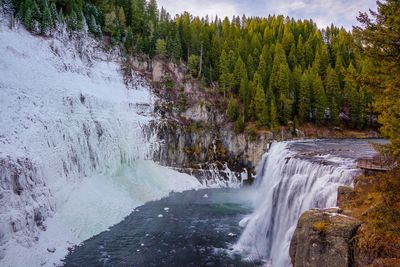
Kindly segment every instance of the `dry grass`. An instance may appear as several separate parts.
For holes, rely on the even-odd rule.
[[[316,231],[320,232],[321,233],[325,232],[328,226],[329,226],[329,222],[324,220],[325,221],[318,221],[314,223],[313,222],[312,228]]]
[[[391,258],[400,259],[400,170],[395,170],[391,172],[366,175],[357,177],[355,189],[356,192],[352,198],[345,201],[343,208],[348,214],[362,221],[363,223],[356,236],[357,243],[356,248],[356,255],[359,265],[364,266],[372,263],[378,259],[386,259]]]

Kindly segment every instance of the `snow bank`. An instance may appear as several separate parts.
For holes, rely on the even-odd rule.
[[[199,187],[200,183],[194,178],[159,166],[148,160],[157,145],[155,136],[148,127],[152,119],[153,99],[146,84],[137,77],[135,87],[128,90],[119,71],[118,57],[101,52],[97,43],[89,38],[77,38],[73,40],[63,37],[48,39],[33,36],[23,30],[11,31],[4,26],[0,31],[0,266],[29,266],[52,265],[65,255],[68,247],[104,230],[123,219],[137,206],[147,201],[166,196],[171,190],[180,191]]]

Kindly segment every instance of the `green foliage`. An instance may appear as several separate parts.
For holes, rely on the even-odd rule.
[[[200,59],[199,58],[197,55],[191,55],[188,60],[188,64],[189,70],[191,74],[193,77],[197,77],[199,70]]]
[[[398,159],[400,158],[400,107],[399,103],[400,95],[400,63],[399,59],[400,55],[400,30],[399,9],[400,11],[399,1],[395,0],[386,0],[377,2],[378,7],[377,12],[371,12],[371,16],[365,13],[361,13],[358,19],[362,23],[362,27],[358,27],[355,32],[364,44],[363,48],[365,53],[373,63],[371,70],[365,73],[363,79],[363,85],[373,91],[377,92],[378,96],[374,104],[375,111],[380,112],[379,121],[382,125],[381,132],[391,139],[392,151],[393,155]]]
[[[46,34],[52,29],[54,24],[50,9],[46,0],[45,2],[42,19],[41,24],[41,32],[42,34]]]
[[[49,34],[57,27],[66,24],[71,31],[82,31],[86,22],[88,31],[95,37],[106,36],[105,40],[111,40],[111,45],[119,45],[124,48],[128,54],[147,55],[151,58],[156,55],[163,55],[175,62],[180,61],[186,63],[192,76],[201,79],[214,88],[224,97],[231,96],[241,108],[243,119],[246,124],[255,122],[261,127],[268,126],[276,129],[281,125],[287,125],[297,117],[299,123],[314,122],[321,124],[340,125],[339,113],[344,111],[350,120],[347,125],[356,128],[366,127],[373,118],[368,109],[374,98],[370,87],[359,84],[361,72],[367,76],[376,66],[367,67],[366,61],[360,47],[351,34],[344,29],[331,26],[320,31],[312,20],[297,21],[279,16],[244,18],[235,17],[231,20],[217,18],[212,21],[206,18],[195,17],[186,12],[173,18],[164,8],[159,11],[156,0],[122,0],[114,1],[98,0],[94,1],[82,0],[14,0],[17,5],[17,14],[28,30],[38,34]],[[387,114],[380,117],[382,123],[390,120],[397,111],[396,107],[389,100],[379,102],[384,104]],[[391,127],[382,129],[390,136],[395,136],[394,121]],[[368,28],[369,41],[378,29]],[[371,56],[382,52],[368,48]],[[383,39],[378,41],[390,47]],[[391,84],[391,88],[400,88],[395,84]],[[393,14],[392,8],[384,11]],[[384,82],[377,87],[382,89]],[[397,99],[395,94],[390,99]]]
[[[309,76],[307,72],[305,72],[302,76],[300,84],[298,106],[299,112],[298,110],[298,115],[300,123],[303,123],[309,119],[310,109],[310,87]]]
[[[314,84],[312,84],[315,96],[315,118],[317,125],[321,125],[324,122],[325,118],[325,114],[327,106],[326,94],[325,93],[322,81],[319,75],[318,74],[314,74],[313,83]]]
[[[268,118],[266,102],[265,94],[263,89],[259,83],[256,87],[256,91],[253,102],[255,106],[254,107],[255,109],[256,123],[258,127],[266,127],[268,123]]]
[[[245,123],[244,116],[242,115],[240,115],[235,124],[235,128],[234,129],[236,134],[239,134],[243,132],[245,128]]]
[[[236,99],[233,98],[233,96],[231,96],[228,105],[227,112],[227,116],[230,121],[234,122],[238,119],[239,115],[239,112],[237,103]]]
[[[164,56],[167,54],[167,45],[165,40],[163,39],[158,39],[156,43],[156,54]]]

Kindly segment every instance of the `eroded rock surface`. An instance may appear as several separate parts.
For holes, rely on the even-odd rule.
[[[290,256],[294,267],[300,267],[307,266],[311,267],[330,266],[354,266],[353,239],[361,223],[353,218],[341,214],[341,210],[337,208],[321,210],[315,209],[305,212],[300,218],[298,224],[293,236],[290,247]]]

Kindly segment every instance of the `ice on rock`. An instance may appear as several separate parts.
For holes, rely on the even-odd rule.
[[[0,266],[53,266],[68,253],[67,247],[81,242],[119,222],[135,208],[149,201],[166,197],[172,189],[177,192],[202,187],[196,178],[158,165],[151,160],[151,156],[158,145],[156,135],[149,126],[156,118],[152,115],[154,98],[145,82],[140,77],[133,77],[134,82],[127,88],[120,71],[118,54],[107,54],[98,48],[98,43],[86,36],[70,39],[67,34],[52,38],[35,37],[21,28],[13,31],[4,26],[0,32],[0,181],[3,190],[0,202]],[[47,248],[58,248],[52,253],[48,253]]]

